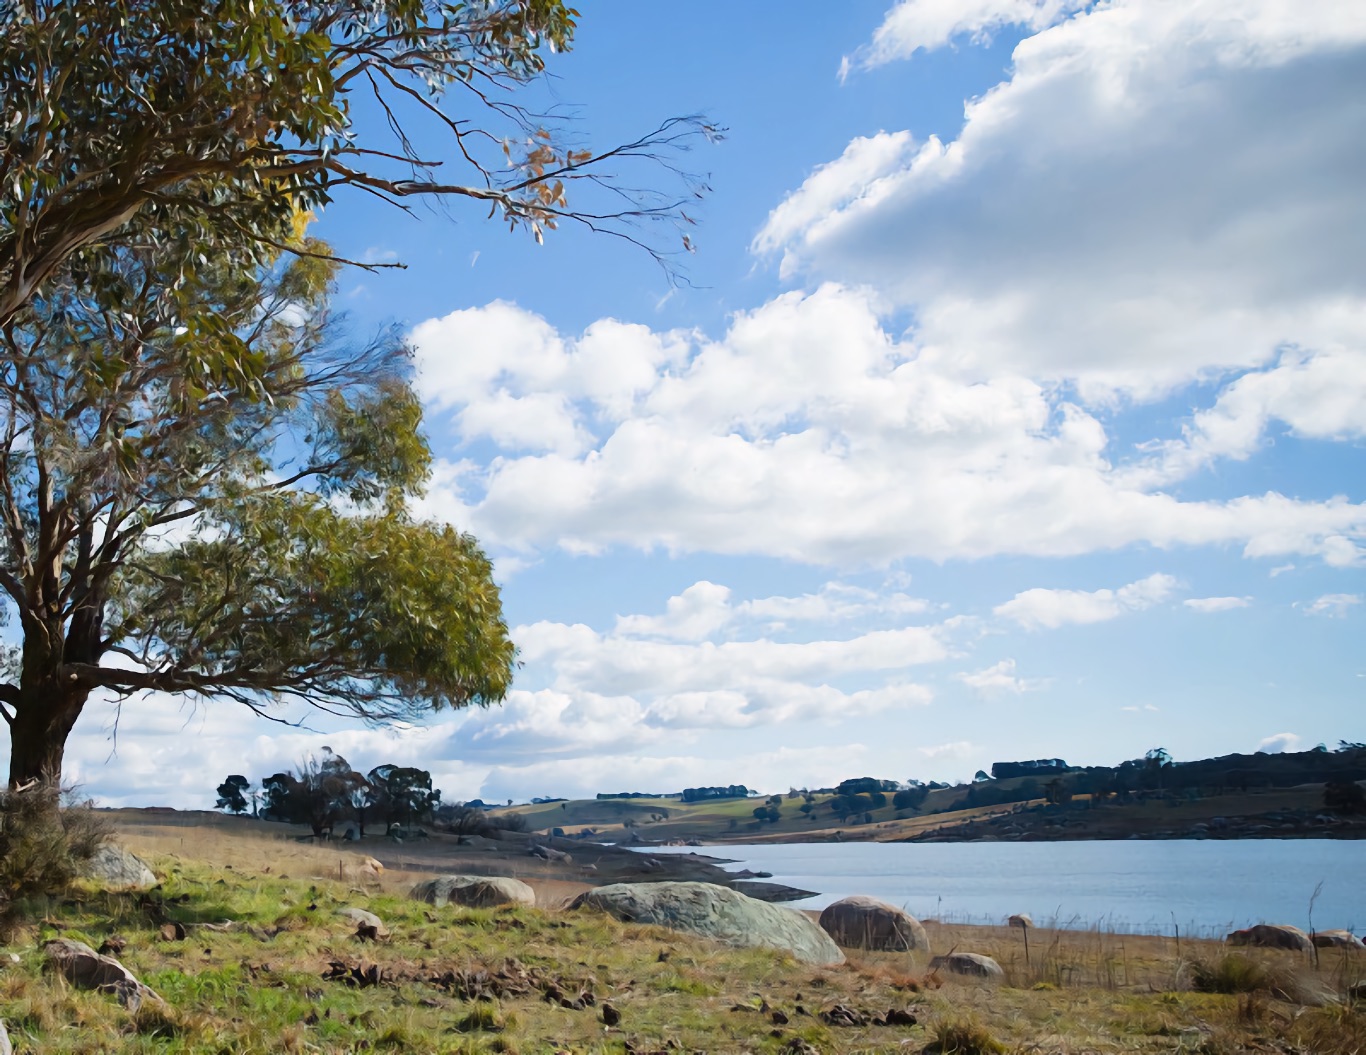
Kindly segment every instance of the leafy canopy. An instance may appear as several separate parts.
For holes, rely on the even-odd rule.
[[[509,688],[514,657],[488,560],[468,534],[411,519],[406,505],[425,483],[430,456],[420,432],[420,407],[408,384],[409,350],[393,332],[359,348],[342,343],[328,303],[333,267],[322,244],[308,243],[308,254],[250,272],[226,264],[201,267],[192,282],[177,284],[157,251],[122,251],[115,257],[125,308],[109,311],[69,272],[0,334],[0,589],[22,628],[23,643],[0,690],[0,713],[12,725],[12,778],[40,765],[19,759],[23,730],[37,728],[45,749],[60,746],[91,689],[127,694],[146,689],[230,697],[264,714],[280,696],[376,721],[500,700]]]
[[[507,91],[541,74],[546,53],[570,47],[577,11],[555,0],[0,0],[0,91],[6,121],[0,143],[0,324],[13,317],[74,254],[87,285],[97,292],[118,268],[117,248],[154,243],[170,254],[178,282],[225,251],[244,265],[261,265],[289,242],[296,216],[330,201],[338,186],[352,186],[398,203],[417,194],[473,200],[537,236],[567,218],[643,243],[640,224],[648,220],[687,219],[681,208],[700,188],[685,176],[675,193],[630,189],[654,182],[625,179],[625,172],[717,130],[694,118],[671,120],[635,142],[597,151],[560,142],[544,120],[516,103]],[[447,135],[445,157],[424,156],[408,129],[432,124]],[[358,96],[374,102],[388,132],[360,134],[354,121]]]

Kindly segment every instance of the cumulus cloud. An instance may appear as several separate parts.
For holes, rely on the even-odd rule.
[[[1360,595],[1347,593],[1329,593],[1321,596],[1311,603],[1303,607],[1306,614],[1311,615],[1324,615],[1332,617],[1343,617],[1354,607],[1361,604],[1363,599]]]
[[[1027,679],[1019,676],[1016,671],[1016,661],[1012,658],[1006,658],[991,666],[976,672],[959,674],[957,678],[980,695],[989,697],[1007,694],[1019,695],[1024,692],[1042,689],[1047,683],[1045,679]]]
[[[1288,732],[1282,732],[1264,738],[1258,744],[1256,750],[1260,752],[1271,753],[1279,753],[1298,750],[1301,739],[1299,735]]]
[[[1252,603],[1252,597],[1220,596],[1219,597],[1191,598],[1182,601],[1185,606],[1202,613],[1214,613],[1247,607]]]
[[[548,548],[594,554],[618,545],[648,550],[761,555],[840,566],[883,564],[909,557],[973,558],[1005,553],[1061,556],[1119,548],[1139,541],[1160,547],[1233,543],[1251,557],[1313,555],[1333,564],[1355,563],[1366,528],[1366,507],[1343,498],[1307,502],[1272,492],[1221,500],[1181,500],[1133,465],[1117,464],[1103,417],[1069,400],[1063,390],[1011,373],[971,381],[919,354],[914,340],[895,337],[883,324],[875,294],[828,283],[808,294],[791,293],[736,316],[722,340],[610,326],[643,368],[625,388],[563,380],[590,334],[573,340],[548,330],[542,321],[507,304],[461,312],[418,328],[413,335],[420,363],[449,364],[468,346],[483,348],[478,367],[427,375],[421,386],[436,420],[446,405],[457,433],[468,421],[460,398],[479,404],[565,394],[564,415],[533,415],[545,443],[537,450],[511,443],[490,461],[440,459],[423,512],[474,530],[494,550],[533,554]],[[493,426],[464,438],[498,440]]]
[[[1014,598],[995,607],[993,612],[1028,629],[1053,629],[1070,624],[1087,624],[1110,620],[1128,612],[1143,610],[1166,600],[1180,583],[1170,575],[1157,573],[1117,589],[1102,589],[1090,592],[1064,589],[1034,588],[1017,594]]]
[[[1366,266],[1352,233],[1366,226],[1359,174],[1366,168],[1366,113],[1356,103],[1366,92],[1366,6],[1347,0],[1290,6],[1277,0],[1212,0],[1183,4],[1128,0],[1093,5],[997,0],[898,3],[864,55],[879,62],[1014,21],[1039,30],[1015,47],[1009,79],[967,104],[963,128],[952,141],[891,130],[857,140],[776,208],[754,241],[756,250],[781,257],[783,273],[867,284],[913,312],[920,356],[976,377],[1008,371],[1072,382],[1085,399],[1102,400],[1121,390],[1142,399],[1216,370],[1260,368],[1288,346],[1329,354],[1366,346]],[[1326,365],[1324,372],[1360,369],[1344,360]]]
[[[1006,25],[1021,25],[1037,30],[1053,24],[1066,14],[1086,6],[1089,0],[900,0],[887,14],[868,45],[843,61],[842,76],[856,65],[869,68],[911,56],[918,50],[933,50],[946,44],[956,37],[968,36],[979,42],[990,39],[992,32]]]

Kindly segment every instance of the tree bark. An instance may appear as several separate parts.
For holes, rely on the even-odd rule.
[[[9,787],[18,787],[35,779],[56,784],[61,782],[63,760],[67,739],[88,698],[89,690],[83,689],[63,693],[50,686],[46,692],[25,694],[28,698],[18,705],[10,729],[11,749]]]

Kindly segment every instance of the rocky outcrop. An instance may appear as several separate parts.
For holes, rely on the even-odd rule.
[[[108,890],[147,890],[157,885],[158,879],[145,862],[130,852],[112,843],[105,843],[99,847],[85,869],[85,875]]]
[[[530,906],[535,904],[535,891],[523,881],[510,878],[467,875],[446,875],[418,883],[410,892],[410,897],[439,906],[454,904],[469,907],[493,907],[506,904],[521,904]]]
[[[1313,945],[1307,934],[1298,928],[1290,925],[1279,925],[1259,924],[1249,928],[1232,932],[1226,939],[1228,944],[1236,946],[1249,946],[1284,949],[1301,952],[1312,952]]]
[[[929,943],[924,929],[918,920],[901,909],[868,896],[851,896],[835,902],[825,908],[819,918],[820,927],[841,947],[884,951],[929,951]]]
[[[957,952],[935,957],[929,963],[930,970],[942,969],[961,976],[982,978],[992,980],[1000,980],[1004,978],[1004,973],[1001,967],[993,958],[981,954]]]
[[[614,884],[593,889],[581,894],[570,904],[570,909],[597,908],[625,921],[659,926],[692,933],[735,947],[769,947],[787,951],[803,962],[822,965],[843,963],[845,957],[829,936],[806,916],[798,912],[754,899],[734,890],[714,884],[691,882],[663,882],[655,883]]]
[[[54,939],[43,946],[50,967],[56,970],[72,985],[81,989],[92,989],[116,995],[120,1002],[131,1011],[135,1011],[146,1002],[164,1003],[161,997],[141,982],[115,958],[98,953],[82,942],[68,939]]]

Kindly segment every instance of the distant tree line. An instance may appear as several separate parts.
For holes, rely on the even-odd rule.
[[[459,835],[486,834],[493,830],[525,829],[525,819],[515,815],[492,818],[479,799],[462,804],[443,804],[441,790],[433,788],[431,774],[420,768],[383,764],[363,774],[353,769],[344,757],[324,746],[320,757],[308,756],[291,772],[278,772],[261,779],[257,788],[243,775],[230,775],[218,786],[216,808],[236,814],[251,813],[265,820],[308,825],[315,836],[323,836],[343,824],[354,825],[357,837],[364,837],[367,825],[408,830],[416,823],[428,823]]]
[[[743,784],[726,786],[685,788],[682,793],[683,802],[691,802],[715,799],[746,798],[750,796],[750,790]]]

